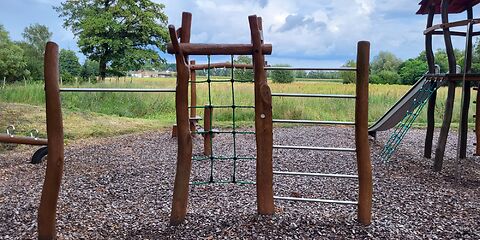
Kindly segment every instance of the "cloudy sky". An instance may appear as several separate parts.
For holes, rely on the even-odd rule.
[[[193,13],[192,37],[191,42],[204,43],[249,43],[248,16],[254,14],[262,17],[264,22],[264,40],[273,44],[273,54],[267,57],[269,64],[286,63],[296,66],[305,66],[332,67],[342,65],[346,60],[355,58],[356,41],[367,40],[371,42],[372,56],[381,51],[389,51],[404,59],[415,57],[423,48],[423,32],[427,16],[415,15],[420,0],[328,0],[306,1],[284,0],[153,0],[166,5],[165,11],[169,18],[169,22],[178,27],[181,22],[181,11],[188,11]],[[20,40],[23,29],[31,23],[38,23],[47,25],[53,33],[53,39],[63,48],[79,51],[72,33],[62,27],[62,21],[51,7],[58,5],[62,0],[0,0],[0,24],[4,25],[14,40]],[[442,38],[437,37],[435,48],[443,47]],[[456,47],[463,49],[464,42],[455,41]],[[167,54],[163,55],[172,63],[174,59]],[[451,19],[457,19],[466,17],[462,14]],[[480,8],[476,7],[475,12],[479,12]]]

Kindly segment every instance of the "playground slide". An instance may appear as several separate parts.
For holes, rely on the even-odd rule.
[[[369,128],[369,135],[375,136],[377,131],[384,131],[394,127],[403,119],[406,114],[408,110],[412,111],[411,107],[415,99],[422,102],[426,100],[429,96],[429,94],[421,94],[420,90],[423,88],[429,88],[431,84],[437,84],[439,83],[425,82],[427,81],[425,76],[424,76],[418,80],[406,94],[375,123]]]

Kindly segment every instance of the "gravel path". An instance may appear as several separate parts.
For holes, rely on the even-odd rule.
[[[176,154],[176,140],[170,138],[169,133],[130,135],[71,144],[66,149],[65,173],[59,203],[57,230],[60,239],[320,239],[324,238],[387,239],[480,239],[480,160],[472,156],[473,147],[468,148],[469,159],[461,163],[461,180],[455,183],[454,163],[456,136],[450,136],[443,172],[435,174],[431,169],[431,160],[421,158],[425,131],[414,129],[409,132],[389,165],[382,164],[376,157],[389,133],[381,133],[372,146],[374,170],[374,196],[373,223],[366,228],[356,222],[356,208],[352,206],[276,201],[277,214],[272,217],[261,217],[256,215],[255,186],[251,184],[238,185],[228,184],[203,185],[191,187],[189,209],[186,223],[176,227],[168,227]],[[0,153],[0,239],[36,239],[36,217],[46,164],[32,165],[27,162],[35,148],[29,151]],[[355,173],[355,158],[353,153],[336,153],[290,150],[274,150],[274,170],[340,173]],[[356,200],[356,180],[276,176],[274,187],[276,195],[285,196],[350,200]],[[328,127],[296,127],[275,129],[275,144],[341,147],[354,147],[353,129]],[[255,153],[254,136],[246,135],[237,139],[237,155],[250,156]],[[236,167],[238,180],[255,180],[254,161],[239,161]],[[205,181],[210,177],[209,162],[193,162],[192,181]],[[216,153],[228,156],[232,154],[231,137],[227,135],[219,135],[214,140]],[[214,179],[229,180],[233,169],[231,162],[215,163]],[[202,142],[196,137],[194,153],[200,154]],[[469,140],[473,144],[473,133]]]

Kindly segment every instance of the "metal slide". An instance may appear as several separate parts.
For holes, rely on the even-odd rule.
[[[404,118],[408,111],[413,111],[412,107],[414,102],[422,102],[427,100],[430,95],[426,94],[422,94],[421,90],[426,88],[432,87],[431,84],[441,84],[437,82],[432,82],[428,80],[424,75],[423,77],[419,79],[405,95],[394,105],[375,123],[369,128],[369,135],[376,137],[376,131],[384,131],[390,129],[394,127]]]

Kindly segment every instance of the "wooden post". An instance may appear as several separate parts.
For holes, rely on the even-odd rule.
[[[253,51],[252,59],[254,68],[255,108],[255,126],[256,138],[257,156],[256,165],[257,209],[259,214],[274,214],[273,185],[273,167],[272,163],[273,143],[272,120],[272,103],[271,91],[267,83],[266,72],[264,68],[264,56],[262,50],[263,41],[261,19],[254,15],[249,16],[249,21]]]
[[[45,89],[46,99],[46,113],[48,144],[48,151],[46,173],[42,191],[40,205],[38,211],[38,239],[55,239],[56,235],[55,227],[56,223],[56,214],[57,204],[63,172],[64,156],[64,141],[60,94],[58,81],[59,77],[58,45],[52,42],[48,42],[46,46],[44,62]]]
[[[476,149],[475,154],[476,156],[480,156],[480,91],[478,91],[478,87],[480,87],[480,84],[477,84],[477,89],[476,104],[476,108],[475,127],[476,145]]]
[[[195,80],[196,82],[196,73],[194,69],[190,68],[190,79],[191,83],[190,85],[191,89],[190,104],[191,107],[190,112],[190,117],[193,119],[195,118],[196,119],[197,113],[195,106],[197,105],[196,85]],[[196,120],[190,120],[190,129],[193,133],[196,129]],[[191,60],[190,62],[190,66],[194,66],[195,64],[195,60]]]
[[[471,90],[471,81],[464,81],[464,83],[462,86],[462,95],[461,110],[459,132],[459,151],[458,155],[460,159],[465,159],[466,157],[467,142],[468,130],[468,116],[470,104]],[[473,25],[470,25],[468,32],[469,32],[468,37],[466,40],[467,44],[466,49],[467,55],[466,53],[465,60],[464,73],[468,74],[471,73],[472,58],[473,50],[473,37],[471,33],[473,32]],[[469,8],[467,11],[467,19],[473,19],[473,9]]]
[[[439,136],[435,154],[435,159],[433,167],[434,171],[441,171],[443,165],[443,161],[445,150],[447,140],[451,122],[453,111],[454,102],[455,94],[455,81],[448,81],[448,89],[444,115],[442,125]],[[456,73],[456,62],[449,28],[443,28],[445,43],[449,66],[449,73]],[[448,23],[448,14],[449,0],[442,0],[441,6],[442,8],[442,23]]]
[[[177,159],[177,166],[174,185],[172,205],[170,220],[170,225],[177,225],[184,221],[187,210],[189,186],[189,180],[191,171],[192,159],[192,140],[189,125],[188,94],[188,82],[189,78],[188,57],[184,55],[179,45],[177,34],[174,26],[170,25],[169,27],[170,37],[176,51],[177,80],[176,95],[177,138],[178,148]],[[180,32],[181,42],[190,42],[190,33],[192,14],[184,12],[182,15],[182,26]]]
[[[356,91],[355,124],[355,138],[359,186],[358,207],[358,221],[365,225],[369,225],[371,221],[372,197],[373,188],[372,179],[372,170],[370,154],[370,148],[368,138],[368,91],[369,69],[370,47],[370,43],[366,41],[362,41],[358,43],[357,50],[357,72]]]
[[[428,102],[427,115],[427,128],[425,140],[424,153],[424,158],[431,158],[432,149],[433,143],[433,139],[435,124],[435,114],[436,96],[438,92],[434,91],[429,98]],[[429,73],[434,75],[435,71],[435,61],[432,44],[433,40],[433,33],[431,32],[426,34],[425,38],[425,42],[426,56],[428,65]],[[429,11],[426,28],[432,27],[434,18],[435,10],[434,5],[429,5]]]
[[[212,131],[211,126],[212,120],[213,108],[207,107],[207,104],[206,107],[204,109],[204,132],[205,130],[204,138],[204,154],[205,156],[209,156],[212,154],[211,149],[211,134],[207,132]]]

